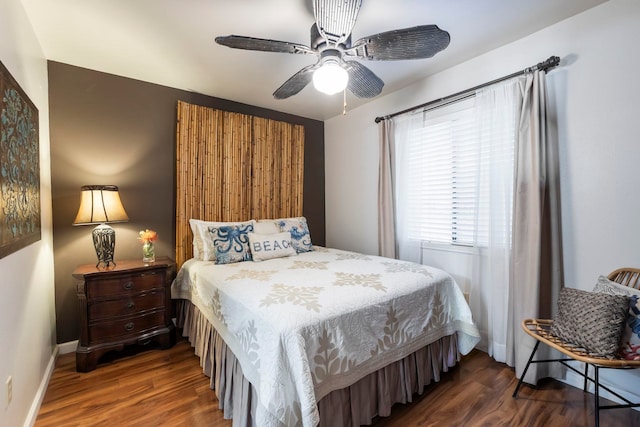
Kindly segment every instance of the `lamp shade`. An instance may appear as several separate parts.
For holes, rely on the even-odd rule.
[[[115,230],[106,223],[125,222],[129,220],[120,199],[117,186],[109,185],[90,185],[82,187],[80,206],[76,218],[72,225],[81,225],[98,224],[92,232],[94,246],[98,260],[97,267],[101,264],[108,268],[112,263],[115,267],[114,257],[115,241]]]
[[[79,210],[75,219],[73,225],[101,224],[108,223],[125,222],[129,220],[120,199],[117,186],[111,185],[89,185],[81,187],[81,197]]]

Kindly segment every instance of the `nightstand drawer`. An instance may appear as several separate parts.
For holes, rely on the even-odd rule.
[[[170,295],[171,283],[176,274],[176,263],[168,257],[157,257],[154,263],[146,263],[141,259],[119,260],[108,268],[99,268],[92,264],[86,264],[76,267],[72,275],[76,281],[76,289],[80,305],[81,322],[78,346],[76,350],[76,371],[86,372],[94,369],[102,356],[109,352],[122,350],[129,345],[145,345],[151,342],[158,343],[163,350],[175,344],[175,326],[172,321],[172,303]]]
[[[125,318],[121,320],[99,323],[89,326],[89,339],[90,343],[95,343],[103,340],[117,338],[125,338],[129,336],[134,336],[151,329],[165,326],[165,315],[164,311],[157,311],[141,316]]]
[[[120,277],[100,279],[94,279],[87,283],[87,299],[115,296],[134,293],[163,287],[165,278],[161,272],[153,271]]]
[[[88,304],[88,315],[91,322],[98,321],[107,318],[111,318],[134,314],[149,311],[155,309],[164,309],[164,293],[162,289],[157,291],[153,291],[140,295],[111,300],[104,300],[97,302]]]

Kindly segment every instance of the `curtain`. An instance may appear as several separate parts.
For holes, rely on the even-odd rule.
[[[563,284],[558,147],[554,123],[548,113],[545,75],[544,71],[536,71],[520,79],[522,105],[517,137],[513,224],[513,253],[511,265],[511,276],[512,290],[509,303],[507,346],[511,350],[506,362],[516,368],[516,375],[520,377],[535,341],[521,330],[520,323],[524,318],[537,317],[552,318],[558,292]],[[539,378],[551,375],[558,376],[557,364],[537,364],[524,380],[534,385]]]
[[[412,130],[421,128],[423,121],[423,116],[422,112],[405,114],[389,119],[393,121],[393,142],[391,147],[395,150],[391,157],[395,160],[395,172],[393,176],[395,180],[393,184],[395,199],[395,209],[396,221],[395,225],[397,258],[408,261],[421,263],[421,256],[420,241],[410,238],[407,223],[404,219],[407,214],[408,182],[409,178],[406,173],[406,169],[401,166],[406,163],[411,155],[408,144],[403,144],[402,141],[406,141],[410,138],[410,134]]]
[[[487,205],[489,228],[489,244],[474,255],[470,300],[474,317],[486,342],[480,343],[495,360],[514,366],[519,378],[535,342],[521,330],[521,321],[525,318],[549,317],[561,284],[561,263],[559,193],[557,150],[547,124],[545,72],[536,71],[507,82],[482,89],[476,93],[476,108],[480,125],[481,152],[491,154],[481,170],[480,180],[488,182],[486,194],[478,194]],[[537,379],[550,375],[549,367],[557,374],[555,367],[548,365],[532,365],[525,381],[535,384]]]
[[[556,123],[548,117],[546,97],[545,71],[535,71],[522,76],[478,90],[475,95],[476,132],[481,160],[478,175],[476,230],[478,224],[487,224],[487,241],[473,248],[470,287],[470,306],[483,339],[478,346],[498,361],[514,366],[519,378],[535,342],[522,331],[520,324],[524,318],[551,317],[562,282],[558,149],[554,130],[550,127]],[[408,239],[404,222],[406,178],[402,166],[411,155],[402,142],[408,140],[411,131],[423,125],[421,112],[393,117],[393,132],[381,125],[380,179],[393,179],[395,210],[395,236],[398,259],[421,262],[420,241]],[[554,363],[531,367],[524,381],[535,383],[540,377],[559,374]],[[385,217],[387,222],[380,225],[381,247],[390,247],[387,234],[390,229],[388,207],[380,207],[380,222]],[[379,184],[381,204],[388,200],[384,184]],[[395,159],[395,173],[386,173],[388,159]]]
[[[478,345],[497,361],[503,362],[507,361],[507,317],[509,301],[511,250],[511,223],[513,199],[514,159],[514,148],[521,101],[518,80],[511,80],[504,83],[491,86],[476,92],[475,107],[479,149],[478,153],[482,158],[478,172],[477,205],[481,207],[476,213],[476,224],[483,222],[487,224],[486,246],[476,248],[473,255],[470,289],[470,303],[474,317],[483,339]]]
[[[178,267],[187,259],[192,257],[192,236],[188,221],[192,218],[209,221],[242,221],[253,219],[302,216],[304,157],[304,126],[297,125],[199,106],[180,101],[177,106],[176,171],[176,260]]]
[[[394,176],[395,169],[393,127],[393,121],[389,120],[383,120],[379,122],[379,170],[378,193],[378,251],[380,256],[392,258],[397,258],[396,244],[394,188],[395,177]]]

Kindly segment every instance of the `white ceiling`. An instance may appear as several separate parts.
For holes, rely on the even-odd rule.
[[[232,34],[293,42],[309,45],[309,30],[314,21],[310,0],[21,0],[47,59],[64,63],[321,120],[340,114],[342,110],[342,94],[330,96],[319,93],[310,85],[296,95],[284,100],[273,99],[272,92],[298,70],[317,61],[314,55],[296,55],[231,49],[214,43],[215,36]],[[425,24],[435,24],[450,33],[451,42],[448,48],[429,59],[420,60],[363,62],[385,82],[382,95],[399,89],[420,79],[534,32],[606,1],[597,0],[364,0],[352,34],[354,40],[379,32]],[[365,102],[348,94],[348,108],[353,108]]]

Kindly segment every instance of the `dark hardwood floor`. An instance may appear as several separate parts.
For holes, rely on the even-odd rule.
[[[125,355],[98,365],[97,369],[88,373],[76,373],[75,368],[75,353],[62,355],[58,360],[36,422],[35,427],[60,426],[231,426],[231,421],[223,419],[215,393],[209,389],[209,379],[203,375],[199,362],[188,342],[181,340],[170,350],[149,350],[133,355]],[[423,395],[415,397],[413,403],[395,406],[391,417],[376,419],[374,427],[439,426],[593,426],[593,395],[552,380],[544,380],[537,390],[525,385],[521,390],[517,401],[511,397],[516,381],[512,369],[489,358],[485,353],[475,351],[463,358],[459,365],[443,375],[440,382],[429,387]],[[632,426],[640,425],[640,412],[630,409],[602,410],[600,423],[602,427]]]

